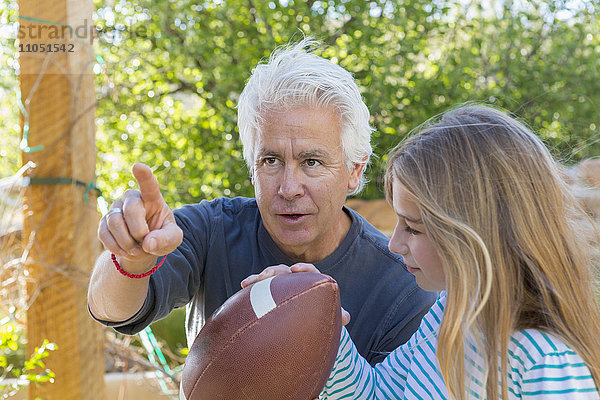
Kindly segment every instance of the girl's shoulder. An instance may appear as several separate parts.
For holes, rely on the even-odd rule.
[[[595,399],[600,399],[597,389],[589,369],[581,357],[566,343],[557,336],[546,332],[534,329],[526,329],[516,332],[511,336],[508,348],[508,375],[509,391],[520,396],[540,396],[544,398]]]
[[[508,348],[509,352],[509,358],[521,364],[528,369],[544,360],[550,361],[551,360],[570,359],[582,361],[581,359],[571,347],[558,337],[552,334],[536,329],[525,329],[514,333],[510,339]]]

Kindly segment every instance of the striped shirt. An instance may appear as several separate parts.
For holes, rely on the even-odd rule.
[[[437,301],[423,319],[419,328],[407,343],[401,346],[388,355],[384,361],[372,367],[359,355],[347,332],[343,329],[340,346],[333,370],[319,399],[448,399],[448,393],[442,378],[436,354],[437,337],[446,301],[446,293],[442,292]],[[600,400],[600,396],[589,369],[578,354],[556,337],[534,329],[520,330],[511,336],[508,348],[508,389],[509,399],[547,399]],[[483,359],[473,344],[466,344],[465,349],[466,368],[470,378],[467,385],[471,398],[485,399]]]

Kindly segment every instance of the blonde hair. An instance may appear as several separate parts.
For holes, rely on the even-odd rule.
[[[487,364],[486,390],[488,399],[499,399],[499,386],[503,398],[507,398],[507,351],[510,335],[520,329],[535,328],[559,337],[579,354],[590,369],[597,387],[600,387],[600,310],[594,295],[588,241],[582,238],[581,211],[562,176],[561,169],[542,142],[527,127],[498,110],[482,105],[467,105],[444,113],[440,118],[428,122],[390,154],[385,175],[385,188],[388,201],[392,202],[392,185],[400,185],[417,200],[426,231],[441,258],[446,276],[447,303],[440,329],[437,354],[443,376],[451,398],[462,399],[467,398],[465,381],[470,377],[464,363],[466,336],[473,337]],[[497,368],[500,350],[500,376]]]

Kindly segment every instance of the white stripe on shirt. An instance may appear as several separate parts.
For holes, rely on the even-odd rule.
[[[419,328],[407,343],[394,350],[384,361],[372,368],[358,353],[345,328],[343,329],[340,346],[333,370],[319,399],[323,400],[344,399],[448,399],[447,389],[443,381],[435,351],[437,347],[438,333],[446,300],[446,293],[442,292],[437,301],[423,319]],[[518,331],[511,336],[508,348],[508,375],[507,379],[509,399],[547,399],[600,400],[600,396],[588,368],[579,355],[559,339],[549,334],[533,329]],[[484,360],[473,345],[466,344],[465,351],[466,364],[471,378],[468,383],[470,398],[485,398],[484,375],[481,366]]]

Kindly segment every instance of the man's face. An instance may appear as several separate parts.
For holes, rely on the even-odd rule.
[[[342,210],[347,190],[357,188],[363,165],[356,165],[350,172],[346,167],[340,140],[341,128],[338,114],[331,108],[320,109],[300,106],[283,112],[268,112],[263,121],[261,132],[257,134],[255,146],[256,154],[252,175],[256,198],[265,227],[280,249],[290,257],[299,261],[313,262],[321,260],[333,252],[343,240],[350,226],[350,219]]]

